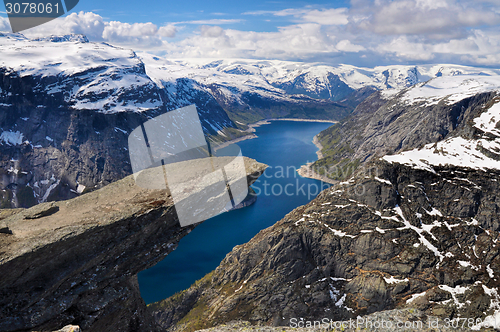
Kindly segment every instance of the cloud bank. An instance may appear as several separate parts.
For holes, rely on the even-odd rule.
[[[349,8],[331,8],[312,6],[274,11],[259,11],[242,13],[240,18],[199,20],[173,22],[160,26],[150,23],[125,23],[117,21],[108,21],[99,15],[91,12],[79,12],[30,30],[27,35],[39,36],[51,34],[84,33],[93,41],[102,41],[148,51],[175,58],[209,57],[216,58],[248,58],[315,61],[373,66],[384,64],[446,62],[471,65],[500,66],[500,5],[498,1],[486,0],[473,1],[469,0],[351,0]],[[278,19],[281,25],[271,31],[261,32],[223,27],[228,24],[234,25],[251,20],[272,21]],[[0,30],[8,30],[8,23],[0,17]],[[188,31],[180,36],[179,31],[184,29]]]

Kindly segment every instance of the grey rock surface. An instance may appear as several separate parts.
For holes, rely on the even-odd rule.
[[[448,331],[461,331],[459,332],[471,331],[466,322],[450,321],[446,321],[434,316],[428,316],[418,309],[408,308],[406,309],[397,309],[378,312],[364,316],[360,316],[355,319],[343,321],[324,320],[314,321],[297,320],[289,327],[256,326],[251,324],[247,321],[235,321],[212,328],[199,330],[201,332],[228,332],[237,331],[241,332],[245,331],[266,332],[324,332],[343,331],[347,332],[364,331],[390,332],[395,331],[417,332],[422,331],[431,331],[435,332]],[[494,331],[494,329],[480,329],[483,331]]]
[[[447,319],[460,317],[484,320],[486,316],[495,314],[497,300],[495,291],[500,285],[496,270],[500,270],[499,240],[498,225],[490,220],[498,220],[499,205],[495,198],[499,189],[498,181],[500,173],[485,172],[443,167],[436,174],[380,161],[371,164],[373,173],[358,172],[350,181],[327,189],[307,205],[297,208],[272,227],[261,231],[250,242],[234,248],[214,271],[188,289],[166,300],[149,306],[157,322],[166,329],[188,331],[217,325],[240,319],[259,325],[288,326],[292,317],[301,317],[308,320],[322,319],[343,320],[388,309],[410,307],[420,310],[426,315]]]

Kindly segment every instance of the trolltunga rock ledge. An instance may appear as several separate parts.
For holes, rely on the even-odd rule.
[[[148,190],[137,186],[132,175],[101,189],[67,201],[43,203],[27,210],[20,209],[0,211],[0,295],[0,331],[57,330],[68,324],[79,325],[83,331],[156,331],[155,323],[147,316],[145,303],[140,296],[137,278],[137,273],[154,265],[175,249],[180,239],[188,234],[196,225],[180,227],[171,196],[164,190]],[[246,174],[249,184],[256,180],[263,172],[267,166],[245,157]]]

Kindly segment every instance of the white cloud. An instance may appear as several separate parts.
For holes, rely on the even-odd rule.
[[[147,37],[155,35],[157,33],[158,29],[156,25],[151,23],[136,23],[132,24],[124,23],[116,21],[112,21],[107,23],[102,34],[102,38],[105,40],[117,40],[126,39],[132,37]]]
[[[477,44],[472,37],[467,39],[457,40],[450,40],[449,42],[441,43],[434,45],[432,49],[434,53],[444,53],[449,54],[447,53],[460,54],[468,54],[475,53],[480,50]]]
[[[348,23],[348,17],[346,8],[337,8],[339,9],[317,10],[313,10],[306,13],[301,17],[305,22],[309,22],[318,23],[324,25],[344,25]]]
[[[144,23],[136,23],[130,24],[117,21],[106,21],[100,15],[90,12],[81,12],[77,13],[73,13],[63,18],[54,20],[40,26],[22,32],[30,37],[41,37],[51,35],[78,34],[84,34],[92,41],[105,41],[111,43],[122,44],[129,47],[150,48],[156,48],[164,45],[163,37],[170,38],[175,37],[178,29],[172,25],[168,25],[160,27],[150,22]],[[2,29],[0,20],[0,29]]]
[[[115,21],[110,22],[95,13],[74,13],[28,31],[27,35],[36,36],[55,34],[80,33],[86,34],[91,41],[103,41],[136,49],[157,52],[170,57],[257,58],[314,61],[336,61],[369,66],[398,63],[446,62],[500,66],[500,8],[496,7],[500,0],[351,0],[351,8],[325,8],[315,7],[291,8],[279,11],[260,11],[244,13],[250,15],[266,15],[270,18],[280,17],[280,23],[289,19],[289,23],[268,32],[247,31],[223,28],[225,24],[233,24],[245,21],[238,19],[217,19],[174,22],[160,27],[152,23],[126,23]],[[0,30],[8,30],[8,20],[0,17]],[[196,25],[188,28],[179,24]],[[167,43],[168,38],[178,37]],[[184,28],[182,35],[177,32]]]
[[[171,38],[175,37],[176,33],[177,33],[177,29],[174,25],[170,24],[169,25],[163,26],[158,29],[158,35],[165,37]]]
[[[225,33],[223,29],[221,27],[217,26],[202,26],[200,27],[201,35],[204,37],[212,37],[212,38],[216,37],[220,37],[225,35]]]
[[[72,13],[63,19],[64,20],[57,19],[45,24],[27,31],[28,35],[31,31],[35,34],[43,36],[54,34],[70,34],[68,33],[85,34],[89,38],[98,40],[102,40],[102,35],[105,27],[105,23],[102,17],[91,12],[80,12],[78,13]]]
[[[341,41],[337,43],[336,47],[339,51],[352,52],[357,52],[364,51],[365,49],[363,46],[359,45],[352,44],[349,40],[345,39],[346,40],[341,40]]]
[[[453,38],[464,34],[463,28],[476,27],[486,25],[495,25],[500,23],[500,15],[487,8],[463,1],[459,3],[451,0],[405,0],[399,1],[379,0],[369,4],[359,0],[355,0],[354,12],[366,14],[364,19],[358,20],[355,25],[361,29],[383,35],[396,35],[411,34],[426,35],[430,38]]]
[[[309,8],[299,9],[292,8],[278,11],[259,11],[249,12],[243,13],[249,15],[264,15],[269,14],[282,17],[289,16],[293,16],[297,22],[304,23],[315,23],[323,25],[344,25],[348,23],[348,8],[320,9],[313,9]]]
[[[335,46],[337,44],[319,24],[308,23],[310,24],[298,24],[279,28],[278,32],[260,32],[226,29],[216,26],[202,26],[197,34],[184,39],[176,43],[171,43],[165,48],[167,56],[174,57],[228,57],[249,58],[292,59],[298,60],[314,57],[318,54],[327,54],[332,55],[340,53]]]
[[[175,24],[185,24],[204,25],[217,25],[232,24],[239,23],[243,21],[242,19],[211,19],[207,20],[195,20],[187,21],[175,22]]]
[[[378,53],[381,55],[387,54],[394,55],[398,58],[405,61],[428,61],[434,59],[435,55],[433,54],[430,46],[423,43],[409,41],[407,37],[402,36],[380,45],[374,49]]]

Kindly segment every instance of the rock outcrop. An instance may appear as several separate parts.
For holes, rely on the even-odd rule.
[[[180,227],[172,199],[165,190],[155,190],[143,189],[136,184],[132,175],[99,189],[67,201],[43,203],[26,210],[18,209],[9,213],[3,210],[0,228],[7,230],[0,234],[0,331],[57,330],[68,324],[78,325],[85,331],[156,331],[156,325],[146,312],[146,306],[140,295],[137,280],[137,273],[154,265],[176,248],[178,241],[196,226]],[[265,169],[264,165],[249,159],[245,159],[248,182],[252,183]]]

